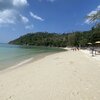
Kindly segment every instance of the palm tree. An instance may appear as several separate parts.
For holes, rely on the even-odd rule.
[[[88,18],[90,22],[93,22],[97,20],[100,20],[100,10],[99,10],[95,13],[91,14],[87,16],[87,20]]]

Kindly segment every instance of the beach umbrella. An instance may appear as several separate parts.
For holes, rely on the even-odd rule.
[[[92,45],[90,44],[93,44],[89,42],[88,44]]]
[[[100,41],[96,41],[95,43],[99,48],[100,44]]]
[[[97,41],[94,43],[99,44],[100,42],[100,41]]]

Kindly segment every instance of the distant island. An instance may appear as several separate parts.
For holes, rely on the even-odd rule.
[[[100,24],[97,24],[97,25],[91,28],[91,30],[82,32],[78,32],[77,30],[77,32],[67,33],[59,34],[61,33],[53,33],[43,32],[29,33],[18,38],[9,42],[9,44],[23,45],[27,45],[42,46],[56,47],[60,47],[73,46],[80,46],[84,47],[88,45],[88,43],[96,44],[95,43],[96,41],[100,41]]]

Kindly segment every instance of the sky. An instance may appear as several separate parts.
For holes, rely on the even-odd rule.
[[[97,10],[100,10],[100,0],[0,0],[0,43],[6,43],[23,35],[27,33],[34,32],[53,32],[62,33],[66,32],[66,33],[70,32],[79,31],[83,31],[90,30],[93,25],[94,24],[89,22],[91,21],[85,17],[88,15],[92,15],[90,14],[96,13]]]

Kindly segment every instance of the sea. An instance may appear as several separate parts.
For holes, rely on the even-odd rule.
[[[64,51],[64,49],[60,48],[49,47],[37,46],[30,46],[22,45],[24,46],[18,45],[14,45],[2,43],[0,43],[0,70],[3,70],[13,66],[19,66],[23,64],[28,63],[28,62],[36,60],[37,58],[40,59],[38,58],[43,57],[45,56],[53,53],[60,52]]]

